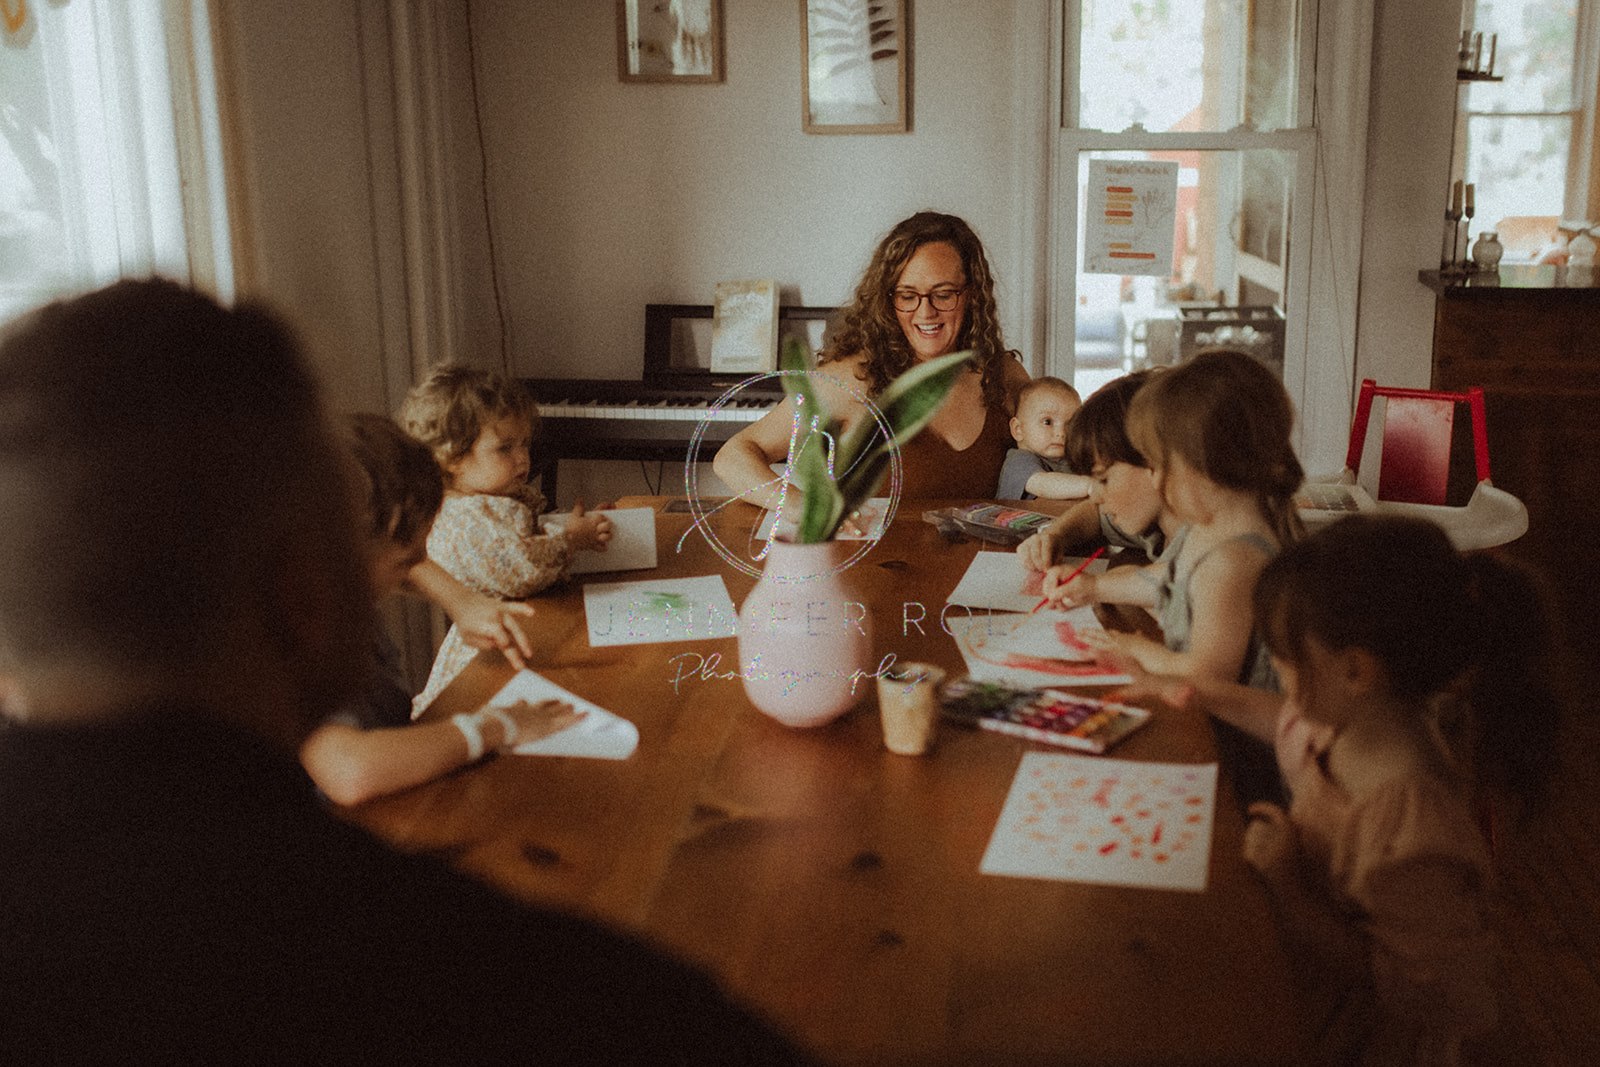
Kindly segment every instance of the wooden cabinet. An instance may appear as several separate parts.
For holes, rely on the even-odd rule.
[[[1529,511],[1530,529],[1509,551],[1550,572],[1578,653],[1592,657],[1600,646],[1596,592],[1600,587],[1600,280],[1594,271],[1577,272],[1550,266],[1511,266],[1492,274],[1442,279],[1437,272],[1422,272],[1420,279],[1437,293],[1432,368],[1432,387],[1453,390],[1479,384],[1485,391],[1493,483],[1522,499]]]

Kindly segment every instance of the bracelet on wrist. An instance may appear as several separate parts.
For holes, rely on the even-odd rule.
[[[450,720],[462,734],[467,744],[469,762],[476,761],[484,755],[485,744],[481,729],[481,721],[478,716],[463,713],[454,715]]]

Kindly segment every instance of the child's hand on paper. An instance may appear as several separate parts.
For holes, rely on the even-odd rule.
[[[577,501],[564,524],[565,532],[574,548],[604,551],[613,535],[613,524],[609,518],[601,513],[586,513],[582,501]]]
[[[1144,635],[1120,631],[1100,630],[1089,630],[1079,635],[1082,642],[1096,651],[1098,662],[1124,673],[1149,670],[1153,659],[1160,657],[1166,650],[1162,644]]]
[[[574,725],[585,717],[587,713],[575,710],[569,703],[553,700],[545,700],[537,703],[518,701],[502,708],[516,725],[516,734],[502,739],[499,748],[506,749],[552,735]]]
[[[523,620],[534,616],[534,609],[526,603],[500,600],[475,591],[471,591],[460,598],[452,617],[464,642],[471,647],[481,649],[499,649],[515,669],[526,669],[526,658],[533,654],[532,644],[523,627]]]
[[[1284,809],[1275,803],[1257,801],[1249,806],[1247,814],[1249,821],[1246,827],[1242,850],[1243,858],[1270,884],[1276,886],[1291,882],[1295,876],[1298,847],[1296,832]]]
[[[1080,573],[1068,579],[1076,568],[1065,564],[1057,564],[1045,569],[1041,591],[1049,606],[1059,609],[1068,609],[1098,603],[1097,589],[1099,576],[1091,573]]]
[[[1128,657],[1129,662],[1122,672],[1131,675],[1132,681],[1107,694],[1104,699],[1111,702],[1141,705],[1150,701],[1159,701],[1175,709],[1182,710],[1190,707],[1195,697],[1195,686],[1182,677],[1152,673],[1146,670]]]
[[[1048,526],[1031,535],[1017,546],[1017,552],[1026,568],[1032,571],[1044,571],[1053,566],[1060,551],[1060,536]]]

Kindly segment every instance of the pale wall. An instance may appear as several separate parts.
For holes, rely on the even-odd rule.
[[[1038,303],[1026,300],[1044,205],[1036,167],[1042,131],[1033,125],[1040,70],[1032,55],[1043,0],[920,0],[912,6],[912,132],[904,135],[818,137],[799,130],[799,26],[794,0],[727,0],[727,81],[702,86],[621,84],[616,78],[613,4],[478,0],[471,4],[493,235],[513,369],[538,376],[636,377],[641,369],[643,304],[650,302],[706,303],[717,279],[775,275],[792,303],[834,304],[845,300],[877,237],[899,217],[925,206],[960,212],[976,225],[992,252],[1007,335],[1030,358]],[[243,287],[284,307],[303,332],[338,408],[392,408],[405,384],[394,379],[405,311],[395,299],[392,161],[383,159],[390,102],[362,92],[362,33],[381,44],[382,6],[353,0],[280,0],[271,4],[222,2],[218,23],[233,53],[248,237]],[[1427,382],[1433,300],[1414,275],[1437,256],[1438,214],[1447,181],[1454,0],[1378,0],[1356,373],[1403,385]],[[500,346],[466,53],[465,4],[445,4],[450,90],[447,151],[454,167],[455,232],[463,253],[461,330],[469,358],[496,366]],[[628,485],[588,487],[589,497],[644,488],[636,474]]]
[[[892,135],[820,136],[801,132],[799,14],[794,0],[725,1],[726,82],[707,85],[624,84],[616,73],[615,5],[483,0],[472,5],[495,244],[516,369],[528,375],[637,378],[641,370],[645,303],[710,303],[714,284],[723,278],[776,277],[788,303],[835,305],[846,300],[877,239],[897,220],[924,206],[962,214],[984,238],[1001,285],[1002,326],[1017,335],[1020,256],[1015,224],[1024,194],[1018,189],[1011,66],[1013,0],[917,0],[911,36],[913,133]]]
[[[1459,40],[1460,0],[1379,0],[1375,32],[1368,151],[1367,198],[1364,226],[1357,348],[1357,378],[1370,377],[1387,386],[1426,387],[1430,384],[1434,295],[1417,280],[1417,271],[1437,266],[1442,242],[1443,212],[1447,199],[1456,89],[1454,41]]]

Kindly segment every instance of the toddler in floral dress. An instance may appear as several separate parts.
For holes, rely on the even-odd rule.
[[[427,555],[461,583],[481,592],[509,600],[523,600],[565,577],[575,549],[603,549],[612,537],[611,522],[601,514],[585,514],[580,506],[542,530],[537,519],[546,506],[543,496],[526,481],[530,468],[529,448],[538,412],[533,399],[517,380],[460,365],[439,366],[408,393],[400,417],[407,431],[431,449],[445,476],[446,495],[427,542]],[[424,709],[476,654],[453,625],[436,658],[426,687],[413,703],[416,711]]]

